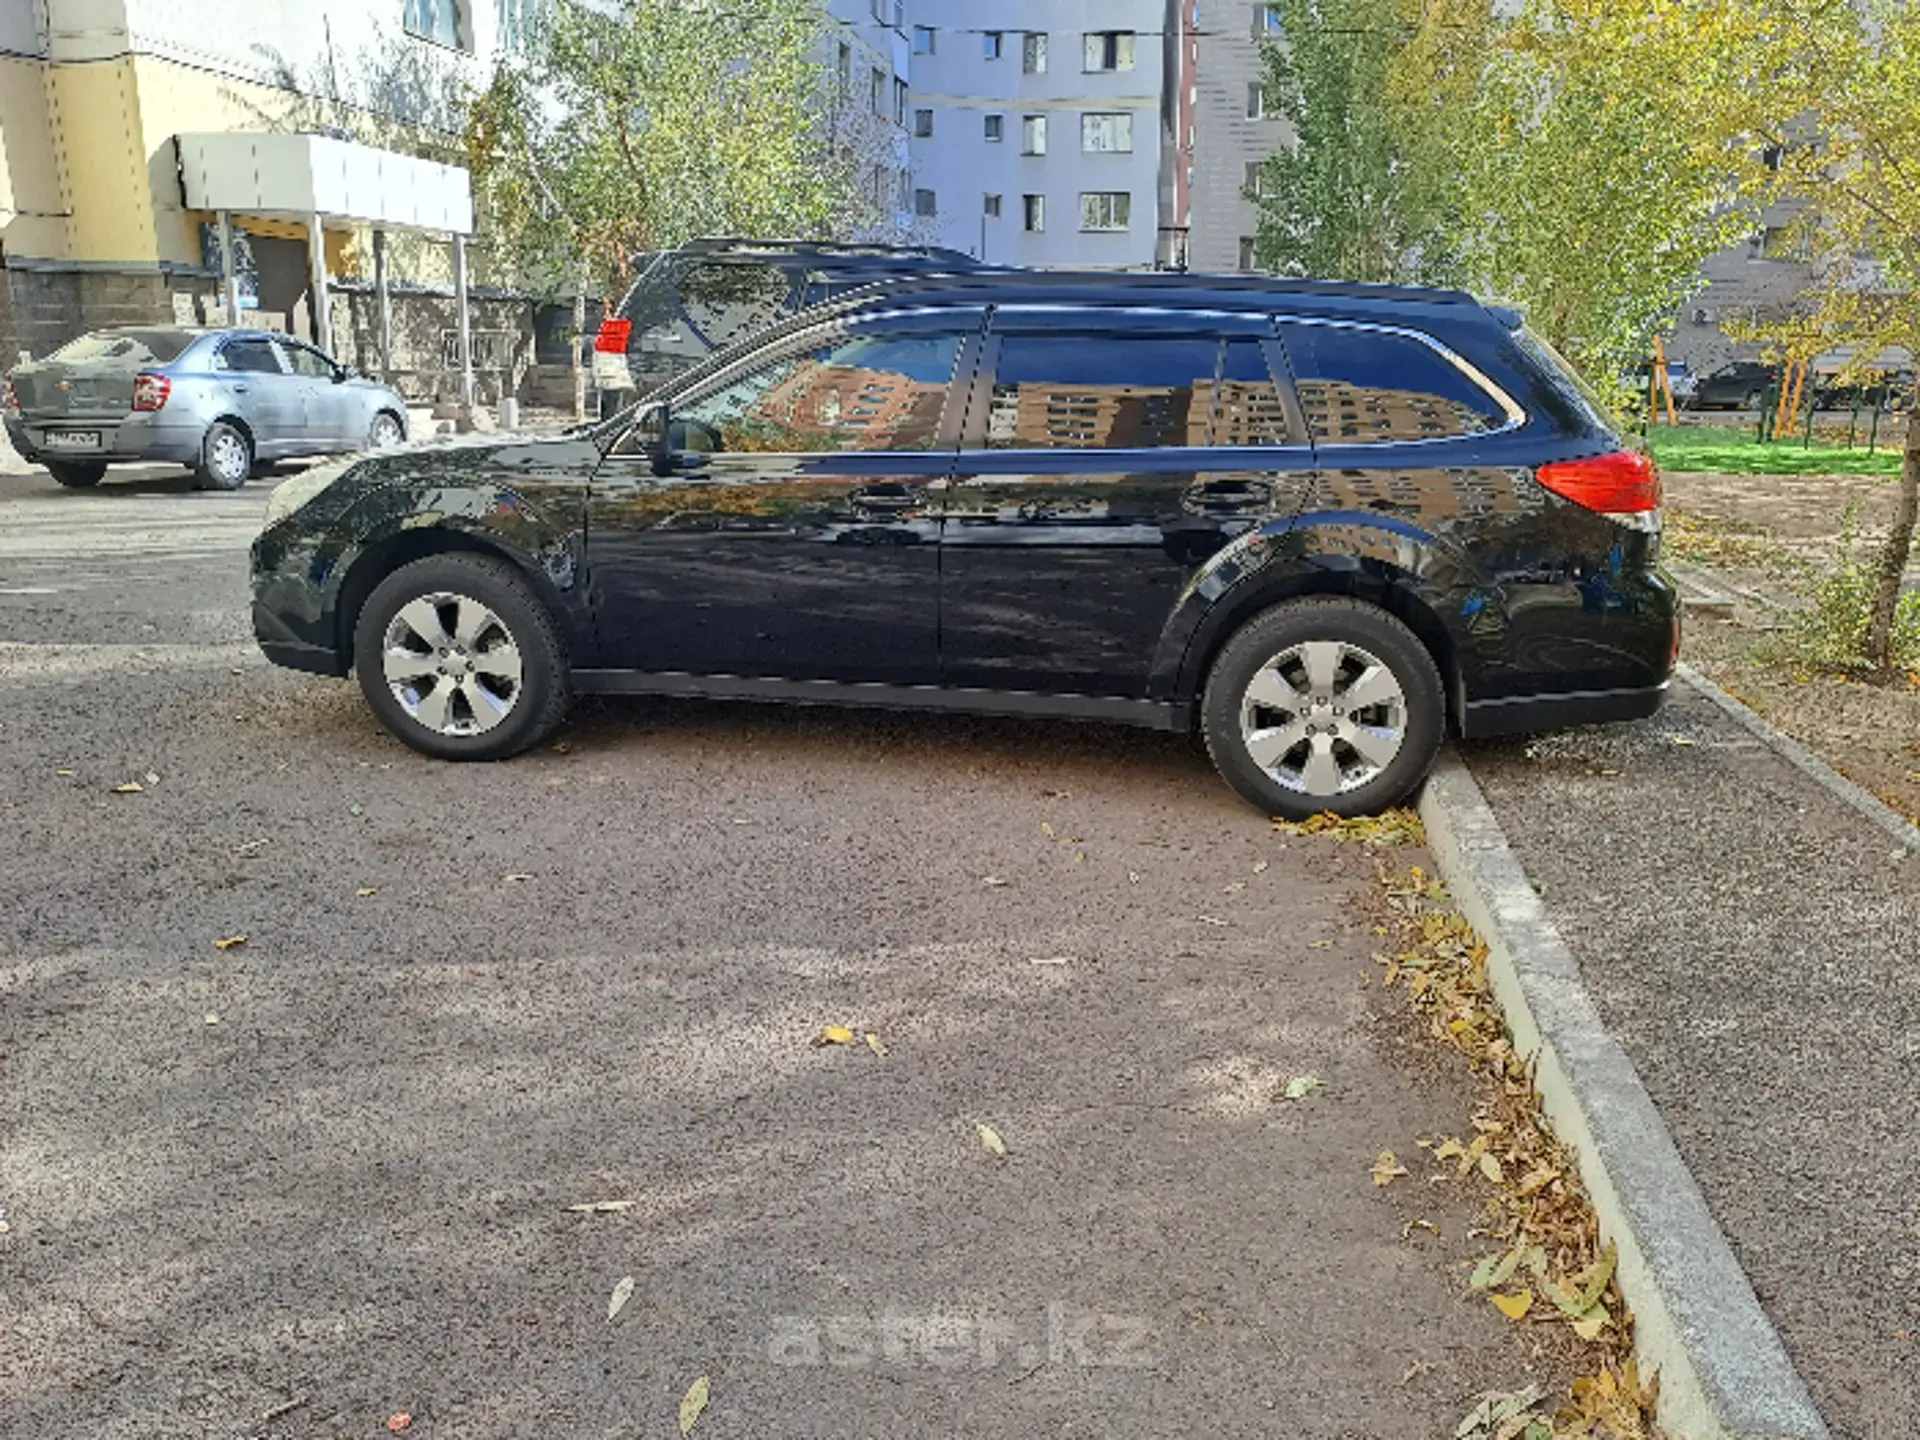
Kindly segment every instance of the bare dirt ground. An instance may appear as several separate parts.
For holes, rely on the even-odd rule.
[[[1872,556],[1893,510],[1896,482],[1866,477],[1786,477],[1678,474],[1665,477],[1675,523],[1669,535],[1668,558],[1682,573],[1696,573],[1734,597],[1733,614],[1725,619],[1690,613],[1682,653],[1697,668],[1899,812],[1920,821],[1920,673],[1882,684],[1821,670],[1781,654],[1790,612],[1804,604],[1809,577],[1832,565],[1852,508],[1857,528],[1856,554]]]

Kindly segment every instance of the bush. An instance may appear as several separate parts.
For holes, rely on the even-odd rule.
[[[1808,607],[1795,613],[1785,639],[1789,656],[1800,663],[1824,669],[1853,670],[1868,668],[1866,648],[1877,570],[1872,558],[1857,555],[1857,506],[1849,505],[1843,520],[1840,544],[1832,569],[1814,578]],[[1893,624],[1891,660],[1896,668],[1920,668],[1920,591],[1901,595]]]

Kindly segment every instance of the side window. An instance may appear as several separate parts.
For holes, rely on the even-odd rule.
[[[688,318],[716,349],[722,349],[749,334],[772,323],[783,315],[791,286],[787,274],[775,265],[707,263],[695,266],[682,279],[678,287],[681,303]]]
[[[1215,446],[1282,446],[1290,443],[1289,429],[1280,393],[1260,342],[1250,338],[1233,338],[1226,342],[1220,383],[1211,398],[1212,418],[1210,443]]]
[[[1385,444],[1472,435],[1502,426],[1507,419],[1501,408],[1485,390],[1427,344],[1411,337],[1355,327],[1283,323],[1282,328],[1310,435],[1320,444]]]
[[[955,367],[962,336],[957,333],[856,336],[788,355],[712,391],[673,404],[672,423],[676,448],[726,453],[812,453],[836,451],[927,451],[935,448],[945,398]]]
[[[1212,394],[1217,380],[1220,346],[1216,339],[1176,336],[1131,336],[1111,333],[1007,334],[1001,344],[989,416],[988,447],[994,449],[1069,448],[1137,449],[1207,444]]]
[[[226,369],[237,372],[279,375],[283,373],[279,360],[271,343],[263,339],[236,339],[228,342],[221,353]]]
[[[302,345],[282,344],[282,349],[294,374],[305,378],[320,379],[331,381],[334,373],[331,363],[314,351]]]

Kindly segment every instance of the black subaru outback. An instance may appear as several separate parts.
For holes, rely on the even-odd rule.
[[[357,679],[380,720],[414,748],[448,759],[493,759],[527,749],[555,727],[580,692],[709,695],[1043,715],[1197,731],[1230,785],[1273,814],[1362,813],[1403,799],[1425,774],[1449,726],[1467,737],[1650,715],[1662,702],[1679,643],[1677,595],[1659,569],[1660,481],[1574,374],[1512,314],[1452,292],[1198,276],[987,273],[900,281],[812,308],[711,359],[617,419],[564,436],[410,450],[320,468],[279,487],[253,554],[256,629],[267,656],[287,666]]]

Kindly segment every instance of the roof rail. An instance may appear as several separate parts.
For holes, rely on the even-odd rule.
[[[906,277],[885,282],[890,293],[936,289],[1011,288],[1070,290],[1109,288],[1120,290],[1304,295],[1434,304],[1478,305],[1477,299],[1466,291],[1247,275],[1217,275],[1164,271],[1079,271],[994,268],[972,262],[952,275]]]

